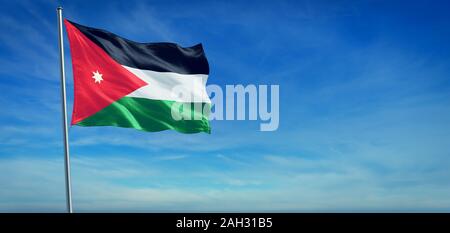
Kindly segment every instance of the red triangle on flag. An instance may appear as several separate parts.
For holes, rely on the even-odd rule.
[[[102,49],[88,38],[69,22],[65,19],[65,24],[69,39],[72,59],[74,82],[74,104],[71,124],[73,125],[96,113],[109,105],[139,88],[147,85],[147,83],[137,77],[114,60]]]

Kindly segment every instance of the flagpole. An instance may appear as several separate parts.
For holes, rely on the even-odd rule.
[[[63,132],[65,159],[64,158],[65,166],[65,175],[66,193],[67,209],[68,213],[73,213],[72,204],[71,186],[70,167],[69,141],[68,134],[67,114],[66,93],[65,77],[64,58],[64,54],[63,31],[63,27],[62,12],[63,8],[59,6],[58,8],[57,6],[58,27],[59,46],[60,62],[61,89],[62,102],[63,124]]]

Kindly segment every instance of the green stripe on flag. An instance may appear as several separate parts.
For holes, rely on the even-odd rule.
[[[208,117],[211,105],[208,103],[198,103],[202,108],[207,110],[204,114],[194,107],[194,103],[181,104],[174,101],[145,99],[146,98],[124,97],[91,116],[76,124],[80,126],[115,126],[129,128],[134,128],[140,130],[152,132],[172,129],[184,133],[194,133],[203,132],[210,133],[211,128],[209,124]],[[179,104],[180,108],[176,115],[179,119],[183,115],[190,115],[192,120],[175,120],[172,116],[171,108],[175,104]],[[198,117],[198,120],[193,117]]]

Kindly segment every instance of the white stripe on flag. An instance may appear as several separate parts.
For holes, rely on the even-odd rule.
[[[142,70],[125,66],[122,66],[141,79],[149,84],[127,95],[127,97],[132,97],[159,100],[166,100],[180,102],[196,102],[211,103],[211,102],[206,91],[206,82],[208,78],[208,75],[202,74],[181,74],[170,72],[159,72],[148,70]],[[174,91],[174,87],[177,87],[176,91]],[[181,91],[182,95],[179,94]]]

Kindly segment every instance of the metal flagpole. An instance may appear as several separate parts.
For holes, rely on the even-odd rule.
[[[59,46],[60,58],[60,65],[61,87],[62,102],[63,122],[63,133],[65,158],[64,163],[65,161],[65,173],[66,193],[67,209],[69,213],[73,213],[72,204],[71,186],[70,167],[69,143],[68,134],[67,113],[66,94],[65,79],[64,56],[63,31],[63,26],[62,13],[63,7],[57,7],[58,27]]]

